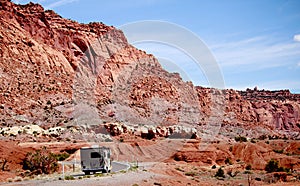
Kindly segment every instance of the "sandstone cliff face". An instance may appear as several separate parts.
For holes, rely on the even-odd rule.
[[[194,87],[191,83],[183,82],[179,75],[175,73],[169,73],[163,69],[155,57],[135,48],[128,43],[122,31],[110,26],[99,23],[82,24],[62,18],[53,11],[45,11],[39,4],[16,5],[7,0],[0,0],[0,55],[1,59],[0,68],[0,122],[1,126],[36,124],[44,128],[59,126],[79,125],[85,128],[90,125],[97,125],[107,122],[120,122],[129,125],[143,125],[147,126],[156,125],[171,126],[175,125],[190,126],[198,130],[199,135],[214,136],[218,134],[231,137],[241,134],[251,136],[272,135],[299,138],[300,108],[299,95],[293,95],[288,92],[277,92],[250,90],[243,92],[231,90],[221,90],[199,87]]]

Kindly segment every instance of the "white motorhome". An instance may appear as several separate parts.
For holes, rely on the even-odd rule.
[[[81,167],[83,172],[87,175],[88,175],[91,173],[95,173],[101,171],[105,173],[110,172],[112,168],[111,163],[111,152],[110,148],[104,147],[84,147],[80,149],[81,163]]]

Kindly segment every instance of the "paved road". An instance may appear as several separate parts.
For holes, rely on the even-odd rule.
[[[129,169],[130,166],[128,164],[124,163],[116,162],[112,162],[112,172],[118,172],[122,170],[126,170]]]
[[[127,171],[130,167],[130,165],[126,163],[121,162],[117,162],[113,161],[112,164],[112,168],[111,172],[119,172],[123,170]],[[82,171],[81,173],[77,174],[79,173],[75,174],[70,174],[76,177],[80,176],[84,176],[84,174]]]

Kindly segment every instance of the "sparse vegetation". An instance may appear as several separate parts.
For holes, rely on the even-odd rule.
[[[94,174],[94,177],[100,177],[105,176],[101,173],[98,173]]]
[[[251,170],[252,168],[252,166],[248,164],[245,168],[247,170]]]
[[[224,170],[220,167],[217,172],[216,171],[215,177],[220,177],[225,178]]]
[[[56,155],[47,150],[46,147],[44,147],[40,149],[35,151],[36,152],[30,152],[28,153],[23,161],[23,169],[28,170],[29,170],[33,173],[31,174],[49,174],[55,172],[58,168],[57,160]]]
[[[68,157],[69,159],[70,154],[69,154],[65,152],[64,153],[58,154],[55,155],[57,160],[59,161],[63,161],[67,159]]]
[[[70,154],[66,152],[60,154],[56,154],[56,159],[59,161],[63,161],[70,157]]]
[[[76,179],[72,176],[65,176],[65,178],[63,179],[68,180],[74,180]]]
[[[185,175],[188,176],[192,176],[193,177],[199,175],[195,172],[191,172],[193,171],[189,172],[186,172]]]
[[[131,166],[129,170],[132,171],[134,171],[138,169],[138,166],[136,165],[132,166]]]
[[[290,172],[290,169],[279,166],[279,162],[276,160],[272,159],[266,164],[265,169],[265,171],[269,172],[267,173],[276,172],[288,172],[286,173]]]
[[[242,136],[236,136],[235,139],[236,142],[247,142],[247,138]]]
[[[274,149],[273,151],[277,153],[278,153],[282,154],[284,150],[282,149]]]
[[[269,144],[269,141],[265,141],[266,144]]]
[[[216,169],[216,165],[214,165],[213,164],[212,169]]]
[[[83,176],[83,178],[91,178],[91,176],[90,175],[87,175]]]

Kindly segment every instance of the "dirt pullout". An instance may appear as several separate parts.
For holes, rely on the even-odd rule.
[[[268,161],[272,159],[279,161],[280,166],[281,166],[295,170],[300,170],[300,162],[298,157],[299,155],[300,142],[296,141],[288,141],[284,142],[284,140],[260,141],[254,143],[248,142],[241,142],[225,143],[227,142],[214,143],[209,146],[204,150],[200,152],[199,147],[200,141],[194,140],[189,140],[183,147],[181,150],[177,151],[171,159],[179,162],[182,161],[196,165],[203,166],[213,166],[211,165],[223,166],[227,164],[232,164],[244,169],[247,165],[251,165],[251,168],[255,170],[264,170],[265,167]],[[282,150],[278,150],[279,147]]]

